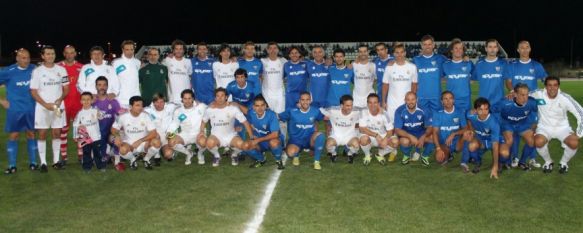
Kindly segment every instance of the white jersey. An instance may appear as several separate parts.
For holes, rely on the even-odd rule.
[[[321,109],[322,114],[328,117],[330,121],[332,127],[331,131],[330,136],[336,139],[343,139],[348,140],[352,138],[357,137],[358,133],[356,126],[359,122],[360,116],[360,112],[355,110],[347,115],[343,114],[340,108],[334,107],[335,108]]]
[[[212,64],[213,74],[216,84],[216,88],[217,88],[221,87],[226,89],[228,84],[236,79],[234,74],[235,72],[239,67],[239,66],[238,62],[230,62],[227,64],[222,63],[222,62],[217,61]]]
[[[54,103],[57,99],[61,97],[63,93],[63,87],[69,85],[69,82],[66,70],[62,67],[55,64],[53,67],[49,68],[43,65],[39,66],[33,70],[30,85],[30,89],[36,89],[39,95],[45,102],[50,103]],[[61,108],[64,106],[62,101],[61,103]]]
[[[284,64],[288,61],[284,58],[279,58],[275,60],[271,60],[270,58],[262,58],[261,61],[263,66],[262,83],[262,92],[264,96],[272,97],[271,96],[277,97],[284,95],[284,87],[283,76]]]
[[[166,132],[171,132],[176,133],[179,127],[180,129],[180,133],[184,135],[189,135],[195,137],[203,130],[204,130],[201,126],[205,113],[207,109],[207,104],[194,102],[193,107],[187,109],[182,106],[174,111],[171,124]]]
[[[377,115],[372,115],[368,109],[364,109],[359,121],[359,128],[366,128],[376,133],[377,133],[383,137],[388,133],[386,132],[394,129],[394,125],[389,119],[386,113],[381,109]]]
[[[126,112],[118,117],[114,123],[112,128],[123,131],[123,136],[122,141],[131,144],[140,139],[148,135],[150,131],[154,130],[156,129],[148,114],[143,112],[142,112],[137,116],[133,116],[130,112]]]
[[[156,130],[160,136],[164,136],[166,132],[172,121],[172,117],[174,112],[178,106],[172,103],[165,103],[164,108],[160,111],[156,110],[153,103],[149,106],[143,109],[145,113],[149,114],[150,118],[154,124]]]
[[[567,111],[572,113],[575,117],[577,121],[577,126],[576,133],[579,138],[583,137],[583,109],[580,104],[569,95],[559,90],[557,97],[553,99],[548,97],[546,89],[539,89],[531,93],[531,96],[537,100],[538,110],[538,128],[551,129],[570,128],[567,113]]]
[[[411,91],[412,83],[417,83],[418,79],[417,68],[413,63],[406,61],[404,65],[398,65],[396,62],[392,65],[385,68],[383,79],[383,83],[389,84],[389,88],[387,96],[387,105],[393,108],[397,108],[405,103],[405,97],[407,92]]]
[[[92,60],[91,63],[83,66],[80,72],[77,84],[77,88],[80,93],[85,92],[89,92],[93,94],[97,94],[95,82],[99,76],[103,76],[107,78],[108,82],[108,88],[107,93],[112,94],[119,95],[120,83],[118,78],[112,66],[107,65],[105,61],[100,65],[96,65]]]
[[[168,77],[169,83],[168,88],[169,102],[177,103],[181,103],[181,99],[180,94],[185,89],[191,89],[191,82],[190,75],[192,75],[193,71],[191,60],[183,57],[180,61],[175,58],[168,57],[163,60],[162,64],[168,67]]]
[[[210,120],[211,128],[211,134],[219,138],[222,137],[227,137],[232,135],[236,135],[235,126],[235,119],[242,123],[247,121],[243,113],[238,109],[240,108],[228,104],[225,108],[216,108],[208,107],[202,120],[206,123]]]
[[[96,140],[100,140],[101,138],[100,130],[99,125],[100,111],[94,107],[87,109],[81,109],[78,113],[73,122],[73,130],[74,138],[77,138],[78,129],[81,125],[85,127],[91,139]]]
[[[134,96],[141,96],[139,82],[139,70],[141,67],[141,62],[137,59],[133,57],[129,59],[122,55],[122,57],[114,60],[112,63],[113,67],[120,82],[120,89],[119,94],[116,98],[120,104],[125,105],[129,105],[129,99]]]
[[[365,108],[367,103],[366,99],[369,94],[374,93],[374,81],[377,79],[375,70],[376,70],[374,62],[368,62],[365,64],[361,64],[357,62],[352,63],[354,74],[354,86],[353,90],[354,106],[358,108]]]

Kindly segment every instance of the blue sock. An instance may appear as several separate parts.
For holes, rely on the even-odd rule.
[[[278,147],[272,149],[272,153],[274,156],[276,160],[277,161],[281,161],[281,157],[282,153],[283,150],[281,145],[276,146]]]
[[[37,142],[36,139],[27,139],[27,148],[29,159],[29,163],[31,164],[35,164],[36,166],[36,160],[38,152]]]
[[[8,155],[9,167],[16,167],[16,160],[18,152],[18,144],[16,140],[9,140],[7,143],[7,153]]]
[[[463,163],[468,164],[470,159],[470,152],[468,147],[469,143],[468,142],[464,142],[463,144],[462,153],[461,163]]]
[[[513,144],[511,146],[510,154],[512,159],[517,158],[518,158],[519,148],[520,141],[521,139],[520,135],[516,134],[513,134]]]
[[[531,156],[532,152],[536,149],[533,147],[532,147],[525,143],[523,147],[522,155],[520,159],[519,163],[526,164],[528,159],[532,157]]]
[[[436,146],[432,143],[427,143],[426,145],[425,143],[425,148],[422,155],[424,157],[428,157],[433,151],[435,147]]]
[[[324,147],[325,142],[325,138],[324,134],[321,134],[317,136],[314,143],[314,160],[316,161],[320,161],[321,154]]]
[[[249,150],[245,151],[247,155],[248,155],[258,161],[264,161],[265,159],[264,154],[257,150]]]
[[[402,152],[404,155],[405,156],[410,156],[411,150],[411,146],[406,147],[402,146],[400,146],[400,148]]]

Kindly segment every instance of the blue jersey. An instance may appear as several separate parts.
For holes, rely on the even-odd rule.
[[[248,75],[247,80],[249,82],[253,83],[254,89],[254,94],[257,95],[261,93],[261,83],[259,78],[261,73],[263,72],[263,65],[260,59],[258,59],[254,57],[252,60],[247,60],[244,58],[239,58],[238,63],[239,63],[239,67],[246,70]]]
[[[327,103],[328,107],[331,106],[340,106],[340,98],[344,95],[352,95],[351,86],[354,82],[354,74],[353,70],[345,66],[343,68],[339,68],[334,65],[329,68],[330,78],[330,82],[328,91],[327,96]]]
[[[516,84],[523,83],[527,84],[530,92],[538,89],[538,80],[544,80],[548,75],[541,64],[538,62],[531,60],[527,62],[523,62],[517,59],[511,62],[509,62],[504,70],[504,78],[512,81],[513,88]]]
[[[215,78],[214,80],[212,65],[216,61],[212,58],[208,58],[204,60],[201,60],[197,57],[193,57],[195,58],[191,59],[193,71],[191,82],[194,90],[196,99],[208,105],[213,101],[215,96],[214,94]]]
[[[467,124],[465,116],[465,113],[458,109],[454,108],[452,112],[448,112],[444,110],[441,110],[433,114],[432,121],[432,126],[439,131],[438,134],[440,143],[444,143],[447,138],[453,133],[461,129],[465,128]]]
[[[395,110],[394,124],[394,128],[398,128],[403,130],[418,137],[425,133],[426,127],[432,126],[432,114],[430,110],[425,110],[418,107],[412,113],[410,113],[405,103]]]
[[[35,111],[35,102],[31,95],[30,88],[30,84],[32,72],[35,68],[35,65],[30,65],[24,69],[20,68],[17,64],[14,64],[0,71],[0,85],[5,85],[7,92],[6,97],[10,104],[8,111],[22,112],[23,111]]]
[[[471,96],[470,81],[472,77],[472,73],[474,66],[471,61],[457,61],[447,60],[443,65],[443,75],[446,80],[446,90],[451,91],[454,95],[455,99],[469,99]]]
[[[379,96],[379,98],[382,98],[382,88],[383,84],[382,80],[384,75],[385,69],[388,64],[391,60],[394,60],[394,58],[389,56],[385,59],[384,60],[379,57],[376,57],[373,61],[374,65],[375,63],[376,71],[375,69],[376,76],[379,81],[377,81],[377,93]],[[382,99],[379,99],[379,103],[384,103]]]
[[[259,117],[255,111],[252,109],[247,113],[247,118],[252,127],[253,131],[253,135],[256,137],[264,137],[274,132],[278,132],[280,130],[279,121],[277,117],[276,113],[269,109],[267,109],[262,117]]]
[[[324,117],[320,110],[316,108],[311,107],[305,112],[298,108],[289,109],[279,115],[279,119],[282,121],[288,122],[288,132],[290,140],[305,140],[309,141],[312,135],[317,129],[317,121],[321,121]]]
[[[468,114],[467,119],[471,124],[475,133],[479,139],[483,141],[496,142],[500,142],[500,125],[497,119],[490,113],[485,120],[479,120],[477,114]]]
[[[530,96],[528,100],[523,106],[519,106],[514,100],[505,99],[493,107],[492,112],[500,113],[501,117],[501,124],[511,124],[513,125],[520,124],[528,126],[533,123],[532,121],[535,119],[538,112],[537,101]]]
[[[286,88],[286,92],[294,92],[298,93],[307,90],[308,73],[306,71],[307,66],[305,62],[301,61],[295,64],[289,61],[284,64],[284,78],[287,82]]]
[[[327,96],[327,92],[329,89],[329,83],[330,75],[327,67],[324,63],[318,64],[314,61],[307,61],[307,70],[309,77],[309,92],[311,93],[313,102],[321,103],[325,104]]]
[[[240,104],[244,106],[251,107],[253,102],[253,100],[255,97],[255,92],[254,94],[255,89],[253,83],[247,81],[245,86],[241,88],[242,87],[239,87],[236,81],[231,81],[227,86],[227,96],[231,95],[233,101]]]
[[[442,67],[443,63],[447,60],[443,55],[439,54],[434,54],[428,57],[424,55],[419,55],[413,58],[413,63],[417,66],[418,72],[418,88],[417,93],[419,99],[440,99],[441,91],[441,87]]]
[[[498,58],[493,61],[489,61],[485,59],[480,59],[476,64],[472,76],[472,80],[477,80],[479,84],[479,97],[483,97],[487,99],[493,107],[495,105],[500,101],[504,99],[504,81],[503,76],[504,70],[506,63],[502,58]]]

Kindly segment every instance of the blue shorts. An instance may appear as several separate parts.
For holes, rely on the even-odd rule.
[[[424,134],[426,133],[426,130],[421,130],[423,131],[412,131],[414,132],[406,131],[406,132],[418,138],[419,138]]]
[[[469,98],[459,98],[461,99],[456,98],[454,101],[454,105],[457,109],[461,110],[464,115],[471,109],[472,109],[471,102]]]
[[[433,111],[434,112],[436,112],[442,109],[442,105],[439,99],[425,99],[419,98],[418,101],[418,106],[424,109],[429,109]]]
[[[16,132],[33,131],[34,127],[35,111],[12,111],[8,110],[7,112],[5,126],[5,132]]]
[[[324,108],[328,107],[328,104],[326,100],[321,100],[323,101],[313,101],[311,104],[312,107],[319,108]]]
[[[263,152],[270,151],[272,150],[269,144],[269,141],[264,141],[258,144],[259,150],[259,151],[263,153]],[[280,144],[283,145],[284,140],[284,136],[281,134],[279,134]]]
[[[449,149],[450,153],[452,153],[456,151],[456,147],[459,140],[460,136],[455,136],[453,140],[451,145],[450,145],[448,149]],[[446,141],[447,137],[442,137],[440,134],[439,139],[440,146],[441,145],[445,145],[445,139]]]
[[[517,133],[520,135],[521,135],[528,130],[531,130],[531,125],[528,123],[521,123],[517,124],[515,123],[511,123],[506,121],[501,124],[501,131],[504,132],[511,131],[509,132]]]
[[[311,137],[309,138],[289,138],[288,145],[292,144],[298,147],[300,151],[311,148],[310,143]]]

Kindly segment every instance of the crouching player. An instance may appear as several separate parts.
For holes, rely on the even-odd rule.
[[[345,95],[340,98],[340,108],[332,108],[321,111],[325,116],[325,120],[329,120],[332,126],[331,133],[326,142],[326,148],[333,163],[337,160],[337,154],[336,150],[337,146],[344,146],[348,147],[348,163],[352,164],[354,160],[354,156],[358,151],[360,146],[357,131],[360,113],[353,110],[353,98],[349,95]]]
[[[385,164],[385,160],[384,156],[390,153],[397,153],[396,148],[398,144],[398,138],[393,133],[393,125],[387,114],[380,107],[379,96],[373,93],[368,95],[367,100],[368,109],[363,111],[359,123],[359,129],[361,134],[360,139],[360,144],[365,156],[364,161],[364,165],[368,165],[371,160],[370,152],[372,147],[378,147],[378,152],[375,156],[379,163],[383,165]]]
[[[441,95],[441,100],[443,109],[435,113],[432,118],[433,134],[433,140],[436,147],[436,152],[435,156],[438,163],[445,164],[452,161],[454,157],[453,153],[462,151],[463,144],[463,140],[460,139],[465,131],[467,126],[465,114],[465,110],[460,109],[455,107],[455,99],[453,93],[449,91],[444,91]],[[462,163],[461,166],[468,170],[467,163]],[[468,153],[466,149],[465,153]]]
[[[265,162],[265,156],[262,154],[266,151],[271,151],[275,158],[278,170],[284,169],[283,163],[281,159],[283,137],[279,132],[280,128],[278,119],[276,113],[271,110],[267,109],[267,103],[261,94],[260,96],[255,97],[253,103],[253,109],[248,112],[247,117],[253,131],[253,134],[250,139],[245,144],[246,153],[256,160],[250,167],[261,167]]]
[[[413,92],[408,92],[405,97],[405,104],[401,105],[395,112],[394,120],[395,133],[400,137],[399,142],[403,157],[401,162],[404,166],[411,161],[418,161],[421,156],[421,161],[424,166],[429,166],[429,156],[433,151],[434,145],[432,139],[431,119],[432,115],[431,110],[422,109],[417,106],[417,95]],[[415,151],[411,160],[411,155],[412,147],[415,147]],[[389,162],[393,162],[395,158],[389,157]],[[424,148],[422,156],[418,153]]]
[[[166,134],[168,128],[172,122],[174,112],[178,106],[172,103],[166,103],[164,94],[158,93],[154,93],[151,99],[152,104],[144,109],[144,110],[150,117],[153,122],[157,132],[157,136],[161,142],[161,151],[171,150],[168,145],[168,140]],[[160,153],[157,153],[154,157],[154,166],[160,166],[161,158]]]

